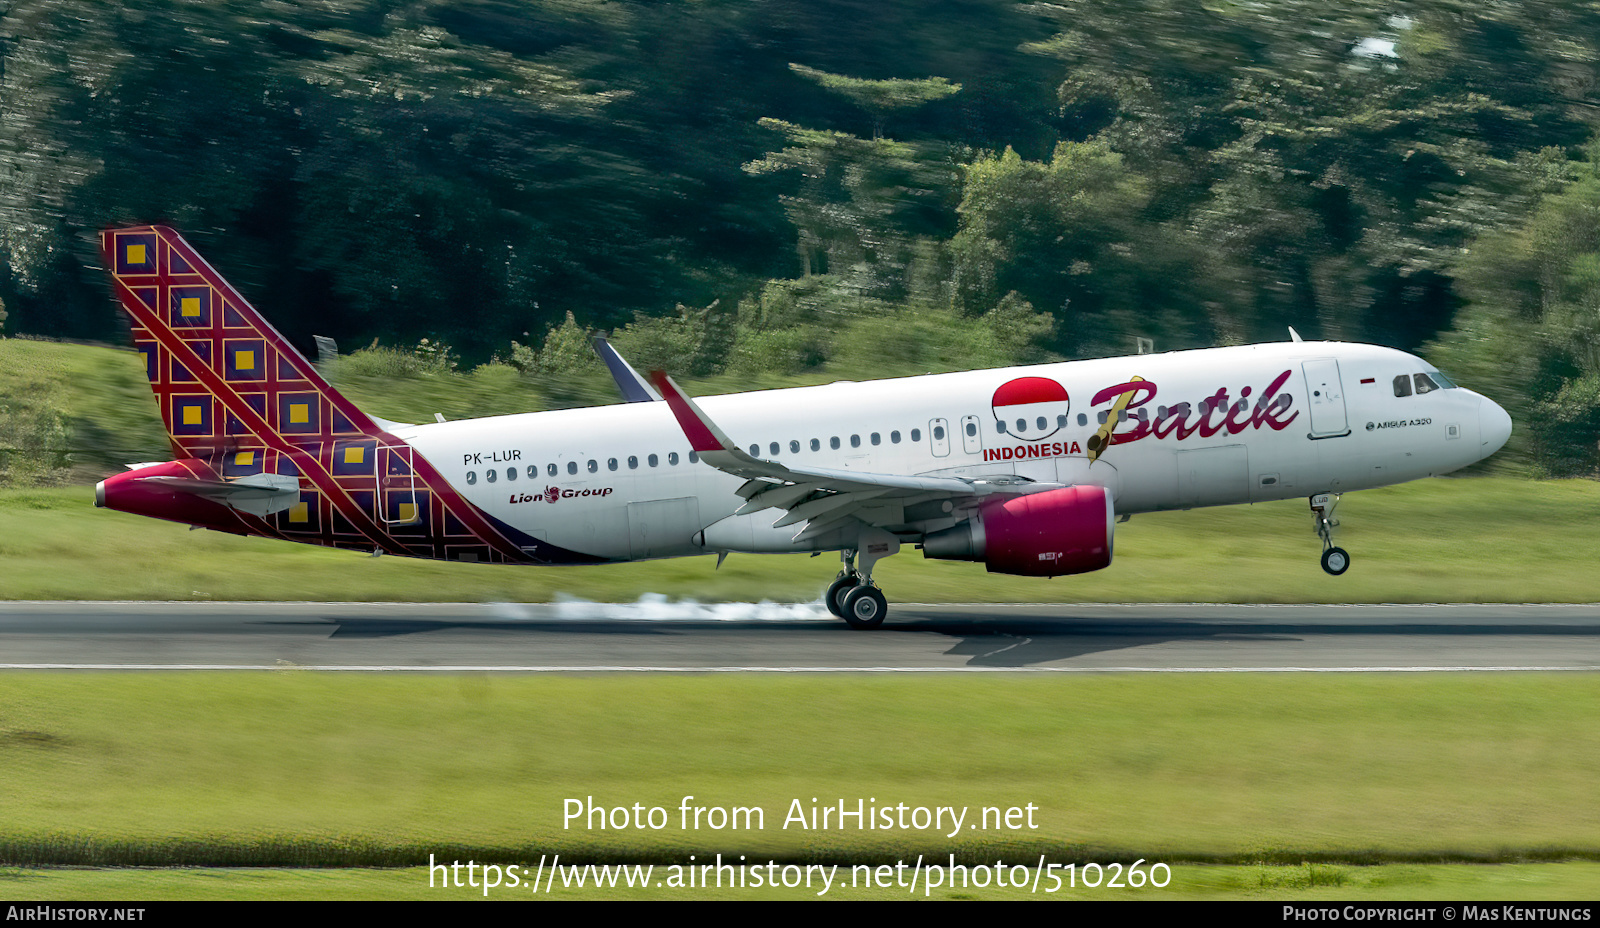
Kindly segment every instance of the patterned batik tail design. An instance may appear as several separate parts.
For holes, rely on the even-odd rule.
[[[157,225],[104,231],[101,248],[119,300],[132,319],[133,341],[141,354],[177,461],[140,467],[100,484],[100,505],[226,531],[420,557],[509,562],[571,562],[591,559],[545,545],[491,518],[461,497],[432,465],[332,388],[317,371],[173,230]]]

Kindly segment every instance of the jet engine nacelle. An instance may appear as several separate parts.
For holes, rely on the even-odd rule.
[[[1003,499],[990,499],[981,504],[978,515],[953,527],[926,536],[923,545],[924,557],[982,561],[990,572],[1045,577],[1082,573],[1104,568],[1111,563],[1115,517],[1112,498],[1104,487],[1086,485]]]

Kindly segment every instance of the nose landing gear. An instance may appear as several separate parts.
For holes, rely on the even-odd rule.
[[[1321,556],[1321,566],[1329,575],[1338,576],[1346,572],[1350,564],[1350,556],[1345,550],[1334,545],[1332,540],[1333,530],[1341,524],[1332,517],[1341,495],[1337,493],[1320,493],[1310,497],[1310,505],[1314,518],[1314,527],[1317,534],[1322,541],[1324,550]]]

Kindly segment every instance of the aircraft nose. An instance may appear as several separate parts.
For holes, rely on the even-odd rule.
[[[1513,425],[1511,417],[1502,407],[1487,398],[1480,398],[1479,413],[1482,454],[1486,457],[1499,450],[1509,438]]]

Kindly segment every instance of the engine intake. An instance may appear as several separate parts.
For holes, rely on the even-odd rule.
[[[983,561],[990,572],[1049,577],[1087,572],[1107,567],[1112,561],[1115,512],[1111,496],[1103,487],[1085,485],[983,502],[976,517],[924,537],[923,547],[925,558]]]

